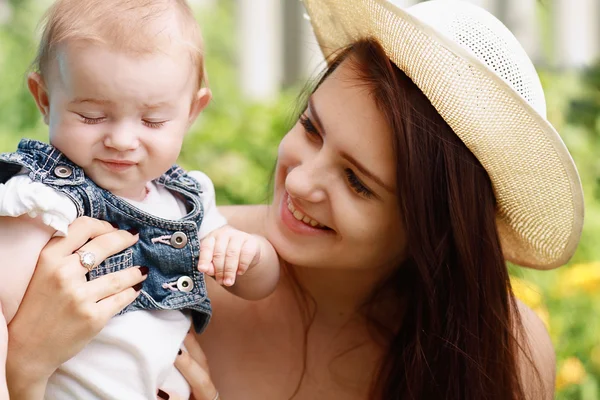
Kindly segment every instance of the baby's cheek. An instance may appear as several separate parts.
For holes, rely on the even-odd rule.
[[[50,127],[50,143],[73,161],[81,165],[79,158],[83,154],[91,147],[91,141],[90,128],[81,123],[80,126],[74,126],[75,124],[60,121],[63,123],[53,123]]]
[[[162,163],[173,164],[177,159],[180,153],[182,145],[182,138],[177,137],[174,135],[169,135],[167,132],[164,137],[153,140],[147,141],[145,143],[146,150],[151,158],[154,159],[158,163]]]

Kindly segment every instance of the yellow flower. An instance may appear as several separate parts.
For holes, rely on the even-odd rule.
[[[539,287],[532,283],[516,277],[511,277],[511,285],[515,296],[528,306],[533,309],[539,308],[542,304],[542,296],[541,291]]]
[[[584,366],[578,358],[574,357],[570,357],[563,362],[558,371],[556,379],[556,388],[559,390],[567,386],[575,384],[579,384],[583,381],[586,376],[586,372]]]
[[[600,289],[600,262],[593,262],[591,263],[577,264],[564,269],[558,282],[558,290],[560,295],[568,295],[580,291],[584,291],[590,294],[596,294]]]

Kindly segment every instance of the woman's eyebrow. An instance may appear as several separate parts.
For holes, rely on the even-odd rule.
[[[314,106],[314,102],[312,96],[311,96],[308,101],[308,110],[314,121],[314,122],[321,133],[321,135],[325,136],[326,134],[324,127],[317,112]]]
[[[394,190],[389,186],[384,183],[383,180],[378,177],[355,159],[355,158],[345,152],[341,152],[341,156],[352,164],[363,174],[375,182],[380,186],[390,193],[395,194],[395,190]],[[314,105],[312,97],[308,100],[308,110],[310,115],[315,123],[316,127],[320,132],[322,136],[326,136],[326,132],[319,116]]]

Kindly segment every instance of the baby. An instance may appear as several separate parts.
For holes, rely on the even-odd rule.
[[[0,303],[7,324],[18,309],[41,249],[53,235],[67,235],[68,226],[76,217],[84,215],[109,221],[140,236],[137,244],[97,265],[95,255],[82,249],[78,254],[90,280],[111,272],[142,265],[148,276],[137,299],[115,318],[79,354],[61,366],[48,381],[45,399],[154,399],[159,387],[189,398],[189,386],[172,364],[192,323],[198,333],[208,324],[211,314],[203,273],[210,274],[236,295],[257,299],[272,293],[279,277],[279,261],[273,248],[265,239],[230,228],[216,208],[212,181],[201,172],[186,172],[175,164],[187,130],[212,97],[205,85],[201,33],[186,0],[57,0],[48,13],[36,63],[37,70],[28,76],[28,87],[49,129],[50,144],[23,139],[15,153],[0,155],[0,224],[18,224],[21,228],[0,239],[3,261],[0,281]],[[213,253],[228,254],[227,263],[213,257]]]

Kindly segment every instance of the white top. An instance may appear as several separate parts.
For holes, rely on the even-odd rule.
[[[182,311],[134,311],[113,318],[97,336],[79,353],[60,367],[51,377],[48,383],[45,399],[120,399],[156,399],[156,390],[160,388],[185,398],[189,398],[190,392],[188,384],[173,365],[177,353],[191,325],[191,318]],[[5,184],[0,184],[0,215],[16,217],[25,214],[35,217],[39,215],[46,224],[57,230],[58,235],[68,234],[68,226],[77,216],[75,205],[66,195],[40,183],[34,182],[26,175],[21,174],[12,178]],[[180,219],[186,215],[185,204],[164,187],[149,182],[147,197],[141,202],[124,199],[136,207],[146,212],[165,219]],[[199,234],[200,238],[226,224],[225,218],[217,211],[213,184],[209,177],[202,172],[194,171],[188,174],[198,180],[202,188],[201,200],[204,207],[204,215]]]

